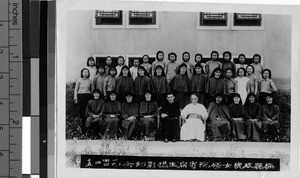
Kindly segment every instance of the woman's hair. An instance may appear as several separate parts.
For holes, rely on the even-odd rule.
[[[267,71],[269,72],[269,79],[271,79],[271,70],[269,69],[264,69],[262,72],[262,78],[264,78],[263,75],[264,72]]]
[[[158,59],[159,52],[160,53],[162,53],[164,57],[164,52],[162,51],[157,51],[156,56],[157,61]],[[162,60],[163,60],[163,59],[162,58]]]
[[[193,95],[197,97],[197,99],[199,99],[198,95],[195,93],[191,93],[190,97],[191,99],[192,95]]]
[[[240,57],[244,56],[243,57],[245,58],[246,61],[246,56],[243,54],[239,54],[238,59],[239,61]]]
[[[105,61],[105,65],[106,63],[108,58],[110,58],[112,61],[112,57],[111,56],[107,56]]]
[[[250,104],[250,102],[249,97],[252,96],[255,98],[254,102],[258,102],[257,101],[256,95],[252,92],[248,94],[246,98],[246,100],[244,105]]]
[[[123,60],[123,64],[125,64],[125,60],[123,56],[119,56],[118,59],[118,61],[121,57]]]
[[[147,71],[143,66],[139,66],[138,69],[138,70],[141,69],[144,71],[144,75],[149,77],[149,75]],[[139,73],[138,71],[138,76],[140,76]]]
[[[162,66],[161,65],[157,65],[155,68],[154,72],[154,76],[157,76],[156,70],[159,68],[163,70],[162,71],[161,76],[165,76],[164,70]]]
[[[177,74],[180,74],[180,70],[182,67],[186,67],[187,69],[187,65],[185,63],[181,63],[183,64],[180,64],[179,68],[178,66]],[[186,73],[183,75],[187,75],[187,70]]]
[[[233,75],[233,71],[234,72],[232,68],[227,68],[225,71],[224,75],[226,75],[226,74],[229,69],[232,73]]]
[[[119,76],[123,76],[123,69],[127,69],[129,71],[129,68],[127,65],[124,65],[121,69]],[[128,77],[132,77],[130,72],[129,72],[128,73]]]
[[[215,77],[215,73],[218,71],[220,71],[221,75],[220,73],[220,78],[223,78],[222,71],[223,70],[219,67],[218,67],[214,69],[211,76],[209,77],[211,78]]]
[[[261,61],[261,55],[257,54],[254,54],[253,57],[253,61],[255,57],[258,57],[259,59],[259,64]]]
[[[232,99],[233,104],[234,102],[234,97],[239,97],[240,101],[239,100],[239,104],[242,104],[242,100],[240,94],[238,93],[234,93]]]
[[[142,56],[142,60],[145,56],[146,57],[149,59],[150,58],[149,55],[146,54]]]
[[[219,58],[219,53],[216,51],[212,51],[211,53],[211,57],[212,59],[212,54],[215,53],[217,54],[217,58]]]
[[[99,65],[98,67],[97,65],[96,75],[99,74],[99,68],[103,68],[104,70],[104,74],[105,72],[105,66],[103,65]]]
[[[200,65],[202,64],[196,63],[195,67],[193,69],[193,75],[197,75],[196,71],[196,67],[200,67],[201,69],[201,74],[205,74],[202,66]]]
[[[231,52],[227,51],[226,51],[224,52],[223,53],[223,59],[225,55],[225,54],[229,54],[230,58],[229,57],[229,62],[231,60],[232,56]]]
[[[202,57],[201,58],[200,62],[202,62],[203,58],[202,54],[198,53],[196,54],[195,55],[195,61],[197,64],[196,57],[198,56]]]
[[[185,52],[182,53],[182,61],[184,59],[184,55],[187,54],[188,54],[189,58],[188,56],[188,62],[190,59],[190,53],[185,51]]]
[[[177,59],[177,54],[173,52],[172,52],[168,54],[168,60],[170,60],[170,56],[173,55],[175,56],[175,62]]]
[[[255,71],[255,69],[253,65],[249,64],[250,65],[247,65],[246,69],[249,67],[253,68],[252,69],[252,73],[256,72]]]
[[[216,98],[219,97],[223,98],[222,99],[221,103],[219,104],[224,104],[225,103],[224,99],[224,95],[222,93],[219,93],[215,94],[214,98],[214,102],[216,102]]]
[[[239,71],[242,70],[244,71],[244,76],[246,76],[246,69],[242,67],[241,67],[237,70],[237,74],[235,75],[239,76]]]
[[[94,65],[93,66],[97,65],[96,64],[95,59],[92,57],[88,57],[87,61],[87,65],[89,68],[90,64],[89,66],[89,61],[94,61]]]
[[[86,70],[88,71],[88,75],[87,78],[91,77],[90,76],[90,72],[87,68],[83,68],[81,71],[81,78],[85,77],[83,75],[83,71]]]

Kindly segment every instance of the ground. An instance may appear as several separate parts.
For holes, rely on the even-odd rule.
[[[290,167],[290,143],[260,142],[184,142],[178,142],[174,143],[172,142],[166,143],[159,141],[137,141],[115,140],[66,140],[66,167],[79,167],[80,163],[80,154],[101,155],[123,155],[146,156],[166,156],[173,157],[171,156],[186,157],[221,157],[252,158],[280,158],[280,171],[289,171]]]

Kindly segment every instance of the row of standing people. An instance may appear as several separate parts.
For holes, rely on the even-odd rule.
[[[190,99],[190,104],[188,104],[181,110],[178,103],[174,101],[176,97],[172,92],[166,95],[167,102],[163,105],[159,111],[157,103],[151,99],[152,94],[149,90],[145,94],[145,101],[141,101],[140,105],[133,101],[133,94],[126,92],[126,101],[122,103],[116,101],[116,94],[114,91],[109,94],[110,100],[105,103],[100,97],[101,90],[95,89],[93,93],[94,99],[90,100],[86,108],[86,114],[85,127],[89,130],[93,129],[94,132],[101,135],[105,138],[114,138],[123,137],[126,139],[143,138],[146,140],[155,140],[155,133],[158,120],[157,119],[159,116],[162,125],[158,137],[166,142],[170,140],[175,141],[181,140],[188,141],[192,141],[196,140],[201,141],[205,141],[205,135],[211,135],[214,140],[247,140],[260,141],[261,136],[271,135],[274,141],[278,133],[280,112],[278,106],[274,104],[272,95],[267,95],[266,98],[267,103],[261,106],[257,101],[254,93],[248,94],[245,106],[241,102],[241,98],[239,94],[234,94],[232,104],[228,105],[224,103],[224,98],[222,94],[216,94],[213,100],[207,110],[203,105],[197,102],[200,100],[196,94],[191,94]],[[180,122],[181,118],[183,123],[180,129]]]

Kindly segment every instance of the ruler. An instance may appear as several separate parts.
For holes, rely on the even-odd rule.
[[[1,0],[0,3],[0,178],[4,177],[9,178],[7,177],[22,178],[22,164],[21,160],[22,156],[22,113],[22,0]]]

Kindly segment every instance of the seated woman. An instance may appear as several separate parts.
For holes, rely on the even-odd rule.
[[[156,102],[151,100],[152,93],[150,91],[146,91],[145,94],[145,101],[142,101],[140,104],[140,109],[139,107],[140,115],[140,119],[142,127],[142,133],[146,141],[153,140],[155,140],[155,123],[156,123],[155,119],[157,119],[158,113],[158,106]]]
[[[214,102],[210,103],[208,110],[208,121],[207,126],[212,134],[214,140],[225,140],[229,138],[230,130],[230,121],[229,123],[230,117],[229,110],[228,106],[224,104],[224,98],[222,94],[216,94],[214,98],[215,100]]]
[[[181,128],[180,136],[181,140],[198,141],[204,141],[205,137],[205,122],[208,116],[206,108],[201,104],[198,103],[198,97],[196,94],[192,94],[191,97],[191,103],[185,106],[183,110],[181,111],[181,115],[183,119],[183,123],[184,123]]]
[[[111,91],[109,96],[111,100],[104,104],[104,108],[103,113],[104,116],[103,131],[104,138],[117,139],[118,133],[119,118],[121,113],[121,103],[117,101],[116,100],[116,93],[115,91]]]
[[[264,135],[266,136],[266,141],[270,141],[268,140],[274,141],[278,140],[279,125],[280,113],[279,106],[273,103],[273,98],[272,94],[267,94],[266,96],[266,100],[267,104],[262,105],[262,109],[261,110],[262,114],[263,126]]]
[[[245,114],[244,107],[243,107],[240,95],[237,93],[236,92],[233,96],[233,104],[230,104],[229,107],[229,113],[231,117],[232,125],[232,132],[233,140],[244,140],[246,139],[245,128]]]
[[[260,104],[256,101],[256,95],[253,93],[249,93],[246,99],[246,101],[244,107],[246,120],[247,130],[247,136],[249,141],[260,141],[260,135],[262,126],[261,117],[261,108]]]
[[[138,104],[134,102],[133,101],[133,95],[130,93],[126,93],[128,94],[124,94],[126,99],[126,102],[122,103],[121,111],[122,127],[123,134],[124,138],[129,140],[132,139],[133,139],[134,135],[133,136],[137,120],[138,114]]]
[[[86,109],[86,121],[85,126],[88,132],[99,132],[96,134],[99,134],[101,129],[102,123],[102,114],[103,110],[104,102],[101,98],[100,100],[100,95],[101,93],[99,89],[94,89],[93,94],[94,99],[88,101]]]

